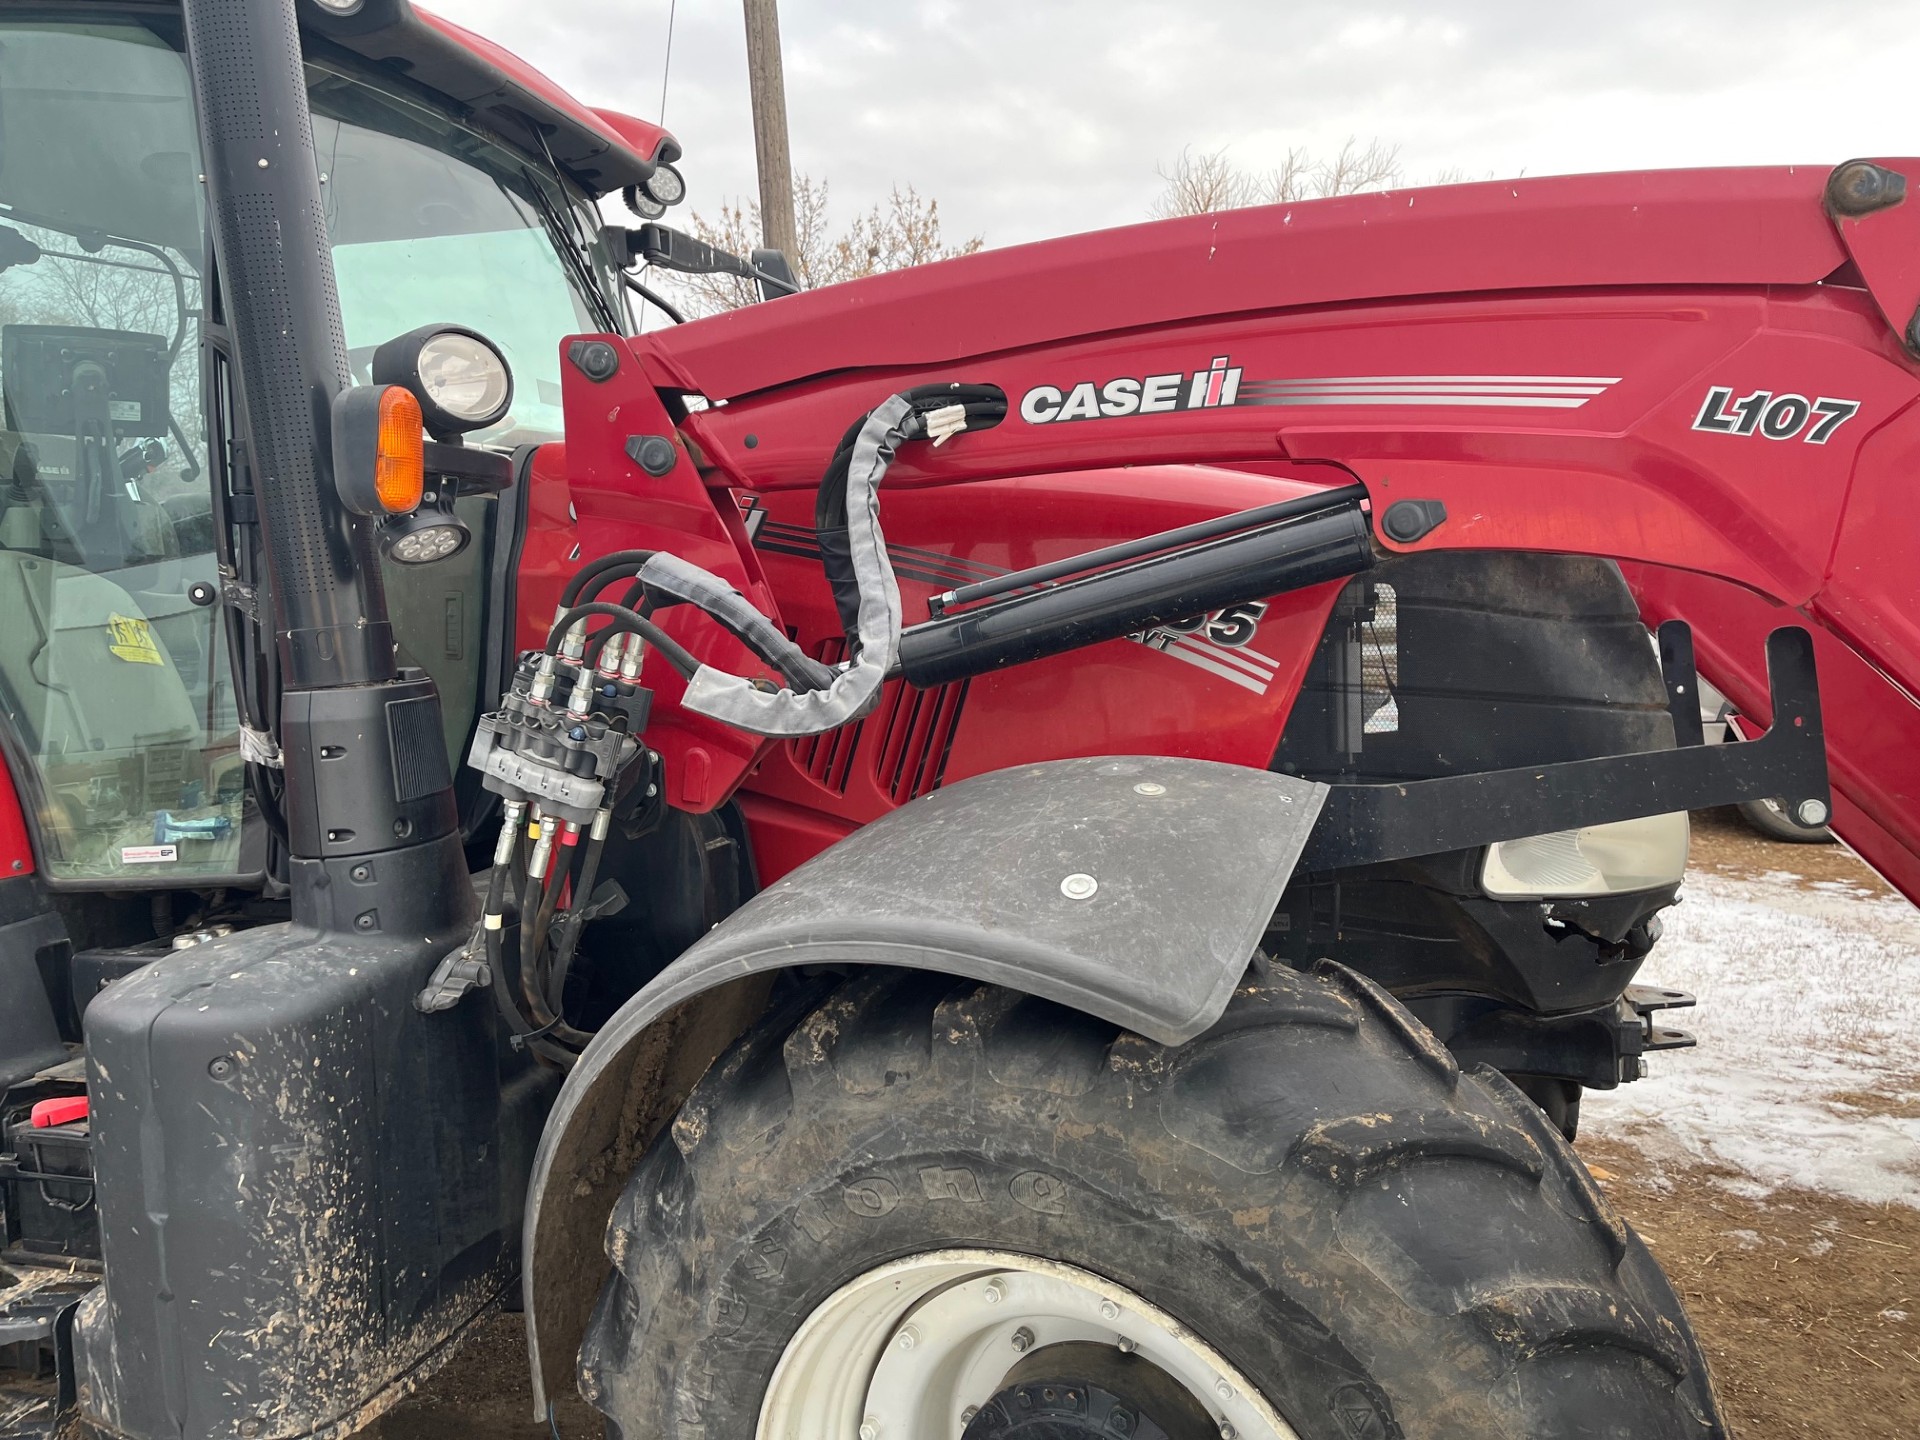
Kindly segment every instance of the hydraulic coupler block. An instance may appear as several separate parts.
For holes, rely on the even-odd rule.
[[[482,773],[484,787],[512,801],[537,802],[544,813],[581,825],[590,824],[599,810],[615,805],[633,790],[653,762],[638,737],[650,711],[651,692],[633,683],[581,671],[580,665],[555,656],[543,672],[543,656],[524,656],[500,709],[479,719],[467,763]],[[572,697],[562,706],[550,697]]]

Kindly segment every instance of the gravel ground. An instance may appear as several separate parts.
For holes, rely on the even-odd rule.
[[[1646,976],[1700,995],[1701,1008],[1672,1018],[1702,1036],[1700,1050],[1655,1055],[1650,1079],[1590,1100],[1580,1149],[1611,1199],[1648,1241],[1688,1301],[1736,1440],[1847,1436],[1847,1440],[1913,1440],[1920,1435],[1920,1066],[1920,917],[1841,847],[1783,845],[1757,837],[1729,815],[1697,816],[1692,875]],[[600,1434],[598,1418],[571,1397],[557,1408],[552,1427],[532,1422],[519,1317],[496,1316],[429,1386],[372,1427],[379,1440],[579,1440]]]

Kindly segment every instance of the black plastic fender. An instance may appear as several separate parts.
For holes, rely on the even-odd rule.
[[[691,1083],[733,1035],[722,1017],[689,1020],[687,1003],[749,977],[806,965],[879,965],[932,970],[1030,992],[1173,1045],[1195,1037],[1219,1018],[1247,966],[1325,801],[1327,786],[1266,771],[1172,757],[1089,757],[996,771],[940,790],[870,824],[765,890],[685,952],[614,1016],[571,1071],[550,1116],[533,1165],[525,1223],[523,1280],[536,1416],[545,1417],[546,1395],[565,1384],[606,1265],[600,1246],[605,1222],[632,1161],[672,1111],[653,1096]]]

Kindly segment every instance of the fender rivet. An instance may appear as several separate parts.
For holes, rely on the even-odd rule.
[[[1067,898],[1078,901],[1084,901],[1093,897],[1098,888],[1098,883],[1094,876],[1083,873],[1073,873],[1064,878],[1060,884],[1061,893]]]

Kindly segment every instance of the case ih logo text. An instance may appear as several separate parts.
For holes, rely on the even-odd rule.
[[[1215,357],[1209,368],[1195,372],[1114,378],[1100,385],[1088,380],[1076,383],[1066,390],[1048,384],[1028,390],[1019,404],[1022,418],[1033,425],[1235,405],[1243,369],[1230,365],[1228,357]]]
[[[1758,433],[1768,439],[1785,442],[1799,435],[1807,444],[1825,444],[1837,429],[1861,409],[1860,401],[1825,397],[1810,400],[1804,395],[1757,390],[1735,401],[1732,387],[1711,386],[1691,429],[1746,436]]]

